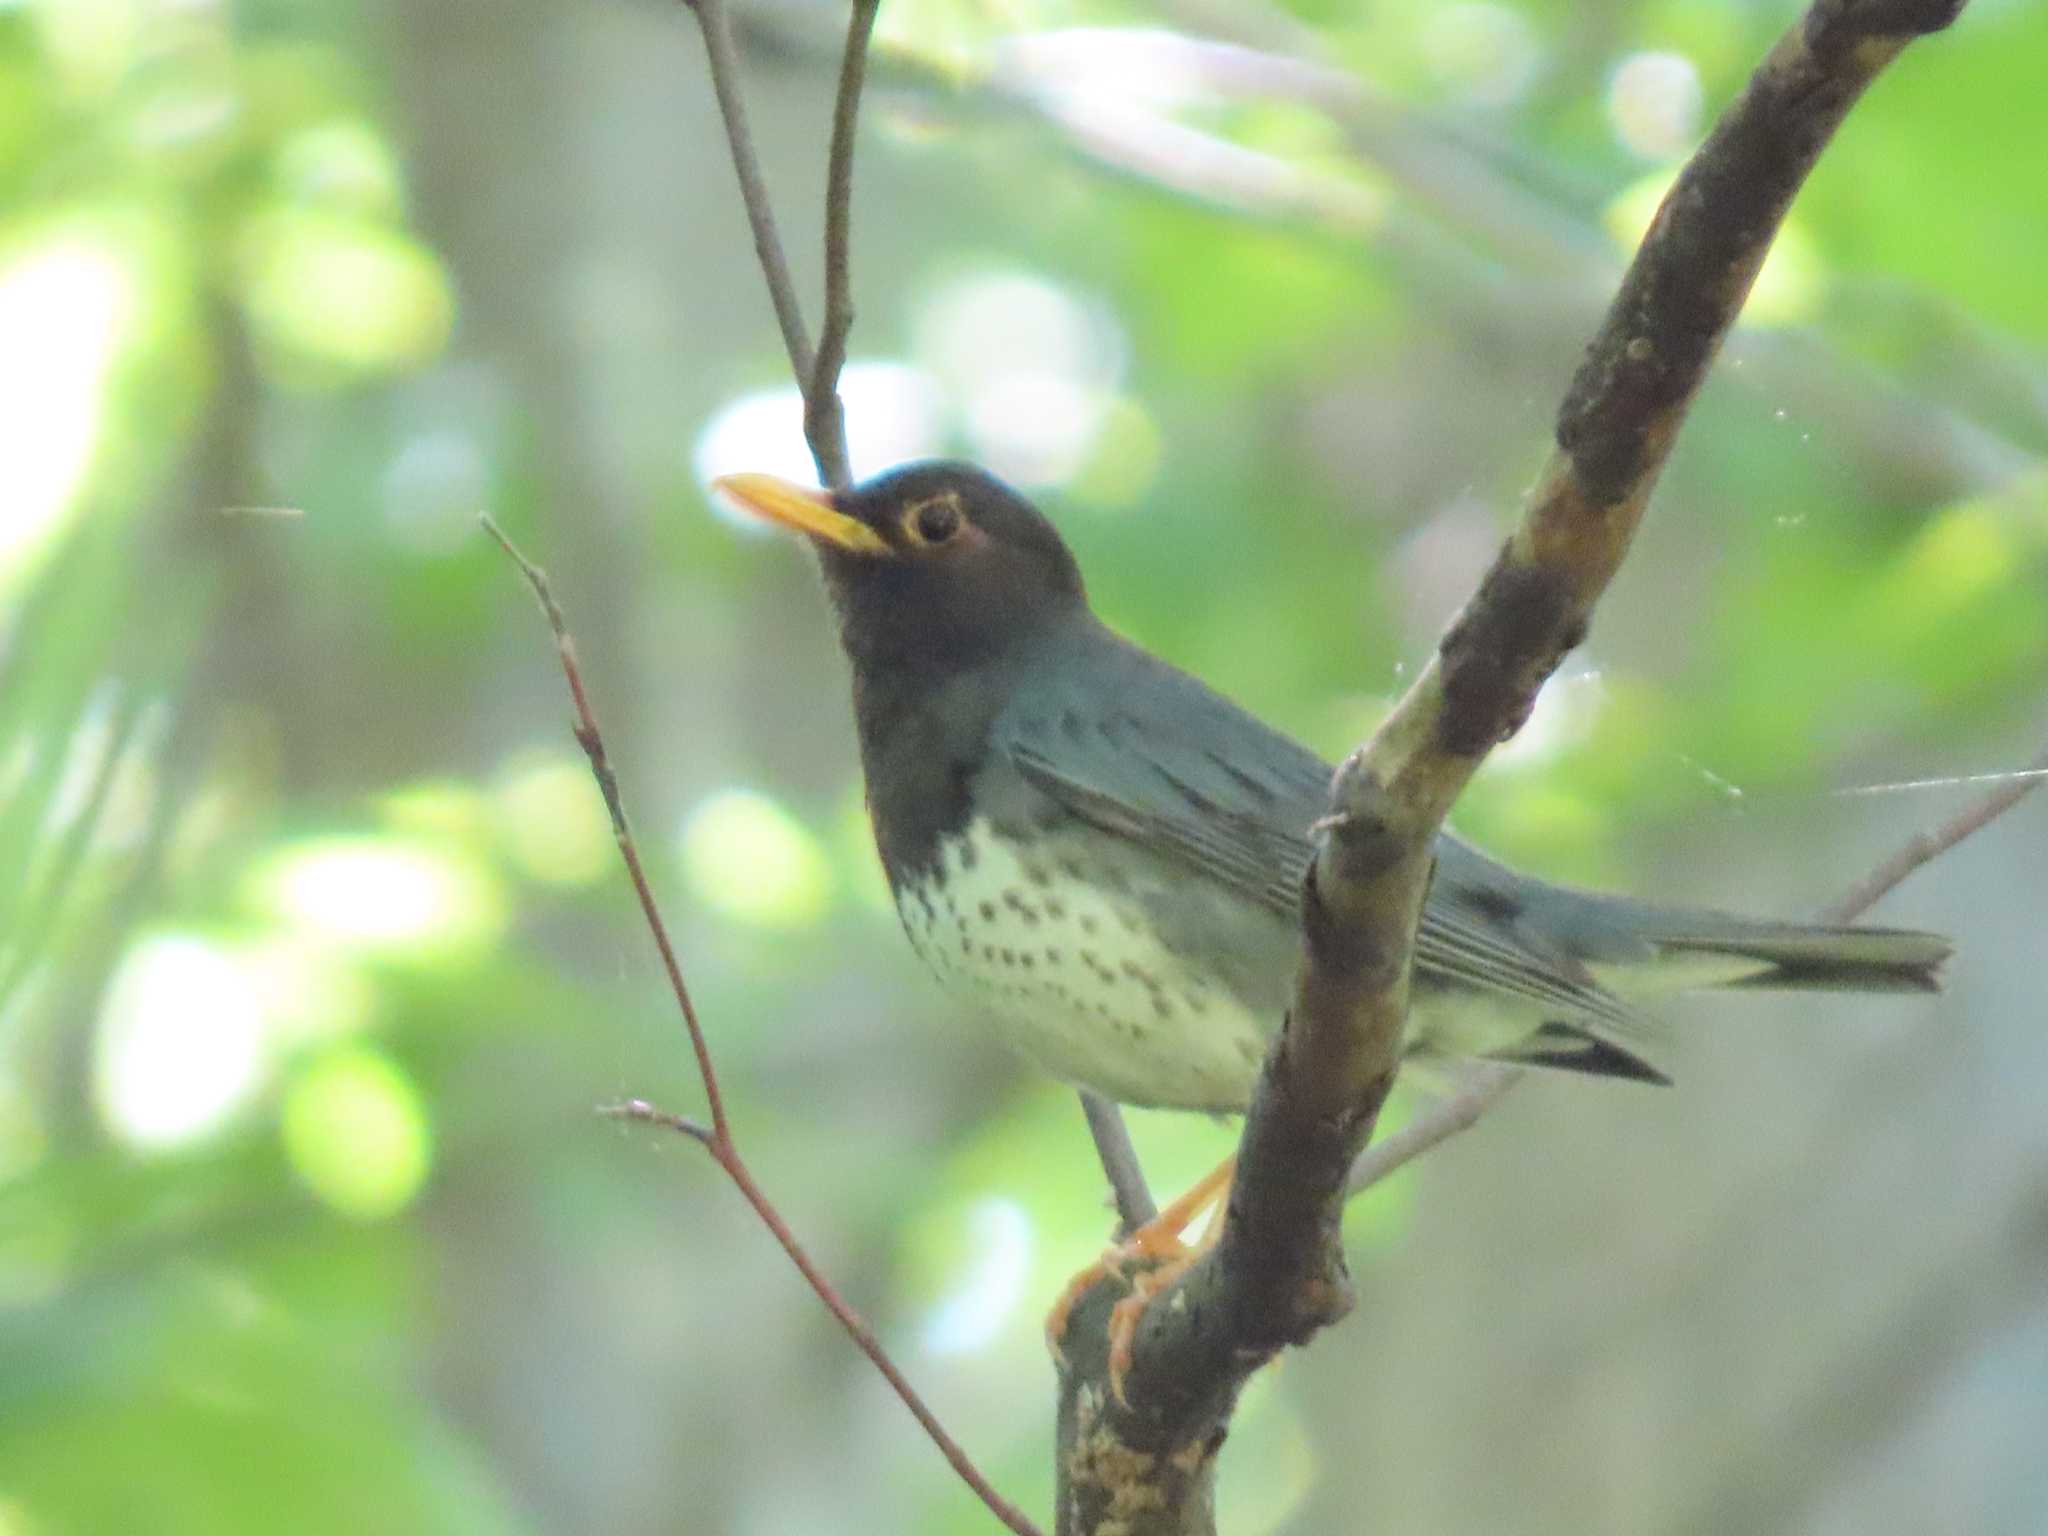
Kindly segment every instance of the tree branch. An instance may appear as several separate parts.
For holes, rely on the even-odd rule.
[[[869,42],[880,0],[854,0],[841,65],[828,158],[825,233],[824,317],[819,348],[812,371],[799,379],[805,402],[805,435],[824,484],[838,489],[851,483],[842,403],[836,389],[854,316],[850,271],[850,233],[854,144]]]
[[[1434,837],[1451,805],[1492,747],[1520,729],[1542,684],[1584,635],[1594,606],[1623,559],[1688,408],[1801,182],[1861,92],[1912,38],[1952,22],[1961,0],[1818,0],[1757,71],[1668,193],[1565,397],[1553,452],[1494,566],[1409,691],[1366,744],[1339,768],[1303,895],[1304,951],[1291,1011],[1266,1060],[1240,1143],[1238,1174],[1220,1241],[1144,1313],[1122,1403],[1108,1390],[1106,1349],[1098,1347],[1116,1280],[1095,1286],[1071,1316],[1061,1387],[1058,1526],[1062,1532],[1184,1533],[1213,1531],[1213,1464],[1239,1387],[1274,1354],[1341,1318],[1352,1304],[1339,1233],[1347,1175],[1370,1135],[1400,1060],[1413,938],[1431,872]]]
[[[711,1117],[710,1126],[660,1110],[640,1099],[605,1108],[604,1113],[620,1119],[663,1126],[696,1141],[720,1167],[818,1297],[887,1382],[952,1467],[996,1518],[1018,1536],[1041,1536],[1034,1524],[993,1488],[907,1380],[865,1320],[841,1296],[793,1234],[779,1210],[755,1180],[732,1135],[711,1053],[666,925],[645,874],[620,791],[580,671],[574,642],[544,572],[518,550],[487,515],[481,525],[518,567],[547,618],[574,707],[574,736],[584,751],[607,808],[615,838],[686,1026]]]
[[[843,407],[837,390],[853,316],[850,276],[850,240],[853,157],[869,42],[880,0],[854,0],[841,61],[829,151],[824,242],[825,285],[823,327],[819,346],[813,351],[746,115],[732,25],[723,0],[683,0],[699,19],[713,86],[760,267],[778,321],[791,370],[804,401],[804,435],[823,485],[838,488],[851,483]]]
[[[748,123],[739,74],[733,29],[723,0],[683,0],[700,22],[711,79],[759,263],[773,306],[790,365],[800,388],[807,388],[816,371],[816,363]]]

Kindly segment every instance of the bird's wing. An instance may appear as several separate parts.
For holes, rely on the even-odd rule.
[[[1313,852],[1308,829],[1326,811],[1330,766],[1191,678],[1154,661],[1142,687],[1095,687],[1085,699],[1025,699],[996,722],[994,745],[1029,785],[1065,812],[1098,829],[1180,862],[1191,872],[1291,921],[1298,915],[1302,882]],[[1570,1020],[1594,1020],[1626,1032],[1637,1017],[1573,956],[1523,920],[1532,882],[1445,834],[1439,844],[1439,867],[1416,943],[1417,968],[1448,985],[1503,995]]]

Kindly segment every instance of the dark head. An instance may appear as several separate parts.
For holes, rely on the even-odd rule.
[[[899,686],[921,686],[988,663],[1046,621],[1085,610],[1083,586],[1075,561],[1051,523],[1017,493],[989,474],[968,464],[932,460],[899,467],[839,493],[822,493],[765,475],[723,476],[713,487],[749,512],[798,530],[816,546],[841,622],[842,640],[855,668],[857,685],[887,679]]]

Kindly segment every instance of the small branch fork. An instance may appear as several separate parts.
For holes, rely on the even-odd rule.
[[[1434,839],[1446,813],[1491,749],[1521,727],[1542,684],[1585,635],[1593,608],[1623,560],[1686,413],[1801,183],[1862,91],[1913,38],[1949,25],[1962,0],[1816,0],[1760,67],[1668,193],[1568,391],[1557,422],[1555,447],[1495,564],[1405,698],[1338,771],[1303,895],[1304,948],[1291,1011],[1266,1060],[1240,1140],[1237,1176],[1220,1240],[1144,1313],[1122,1402],[1109,1388],[1105,1321],[1120,1284],[1097,1284],[1071,1313],[1060,1385],[1058,1531],[1186,1536],[1213,1532],[1214,1465],[1240,1385],[1275,1354],[1340,1319],[1353,1303],[1339,1238],[1344,1197],[1398,1067],[1407,1010],[1412,942],[1432,871]],[[1457,1111],[1474,1119],[1511,1079],[1496,1079]]]
[[[804,434],[822,484],[837,490],[852,483],[839,382],[854,314],[851,292],[852,165],[861,96],[879,0],[853,0],[839,73],[828,156],[824,240],[824,295],[822,340],[813,351],[746,116],[732,29],[724,0],[682,0],[699,20],[713,85],[764,281],[771,297],[790,365],[804,401]],[[1083,1108],[1123,1226],[1131,1229],[1150,1217],[1154,1205],[1118,1106],[1099,1096],[1083,1094]]]
[[[814,352],[747,120],[732,25],[724,0],[682,0],[699,22],[714,90],[761,271],[772,302],[790,366],[804,400],[804,433],[822,483],[835,490],[850,484],[851,474],[838,384],[853,316],[850,276],[852,169],[860,99],[865,80],[868,46],[880,0],[853,0],[835,102],[828,162],[824,249],[825,290],[821,339]]]
[[[575,644],[544,572],[518,550],[493,520],[485,516],[481,525],[517,566],[547,617],[574,707],[573,730],[604,798],[617,844],[685,1024],[705,1094],[711,1124],[665,1112],[642,1100],[628,1100],[603,1111],[618,1119],[664,1127],[696,1141],[720,1167],[818,1297],[887,1382],[960,1477],[1003,1525],[1019,1536],[1041,1536],[1035,1524],[994,1489],[901,1372],[871,1328],[822,1273],[750,1171],[734,1139],[708,1043],[632,833],[623,801],[580,671]]]

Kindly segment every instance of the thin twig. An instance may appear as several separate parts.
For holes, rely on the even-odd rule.
[[[662,959],[671,988],[681,1010],[704,1087],[715,1140],[729,1142],[728,1121],[708,1044],[664,922],[661,918],[632,835],[615,774],[612,769],[580,673],[574,643],[544,572],[526,558],[489,516],[483,516],[480,524],[517,566],[539,602],[550,625],[575,708],[574,735],[586,755],[606,805],[616,841]]]
[[[1823,920],[1848,923],[1863,914],[1910,875],[2017,805],[2044,782],[2037,776],[2016,776],[1982,796],[1936,827],[1917,832],[1867,876],[1822,910]],[[2048,769],[2048,746],[2028,765],[2030,771]]]
[[[696,16],[703,35],[711,78],[759,262],[793,372],[801,388],[814,375],[815,359],[749,127],[739,77],[736,47],[724,0],[684,0]]]
[[[1155,1218],[1157,1211],[1121,1111],[1112,1100],[1085,1088],[1078,1093],[1089,1129],[1113,1195],[1122,1231],[1130,1232]]]
[[[869,1325],[839,1294],[794,1235],[776,1207],[754,1179],[733,1138],[708,1045],[663,918],[644,871],[616,779],[580,671],[574,642],[544,571],[525,557],[488,515],[481,525],[518,567],[547,617],[574,705],[574,735],[584,751],[608,809],[616,841],[686,1025],[712,1119],[709,1127],[636,1099],[604,1109],[604,1113],[622,1119],[665,1126],[699,1143],[722,1169],[818,1297],[888,1383],[959,1476],[1004,1525],[1019,1536],[1042,1536],[1035,1525],[991,1486],[893,1362]]]
[[[901,1400],[961,1478],[1003,1525],[1019,1536],[1043,1536],[1033,1522],[992,1487],[902,1373],[868,1323],[841,1296],[792,1233],[776,1207],[759,1186],[730,1140],[721,1141],[699,1124],[640,1100],[630,1100],[603,1111],[614,1118],[666,1127],[697,1141],[718,1163],[816,1295]]]
[[[850,249],[853,155],[869,42],[880,0],[853,0],[841,65],[828,158],[824,247],[824,309],[819,346],[812,371],[799,377],[805,404],[805,436],[824,483],[836,489],[850,484],[851,476],[842,405],[837,388],[854,314],[851,292]]]
[[[1442,1142],[1474,1125],[1527,1076],[1526,1069],[1485,1062],[1448,1096],[1425,1109],[1397,1133],[1369,1146],[1353,1165],[1347,1181],[1347,1198],[1355,1196]],[[1976,799],[1937,827],[1917,831],[1841,896],[1818,912],[1819,921],[1846,924],[1855,921],[1909,876],[2011,810],[2044,782],[2040,776],[2016,776]],[[2029,775],[2048,768],[2048,747],[2027,766]]]
[[[1367,1146],[1354,1162],[1347,1178],[1345,1196],[1347,1200],[1390,1176],[1393,1172],[1456,1134],[1470,1128],[1505,1097],[1526,1076],[1526,1069],[1498,1062],[1480,1062],[1451,1093],[1421,1111],[1399,1131]]]
[[[684,1116],[663,1110],[647,1101],[638,1098],[599,1106],[597,1113],[605,1117],[621,1121],[653,1125],[673,1131],[697,1142],[716,1157],[720,1148],[715,1133],[701,1122]]]

